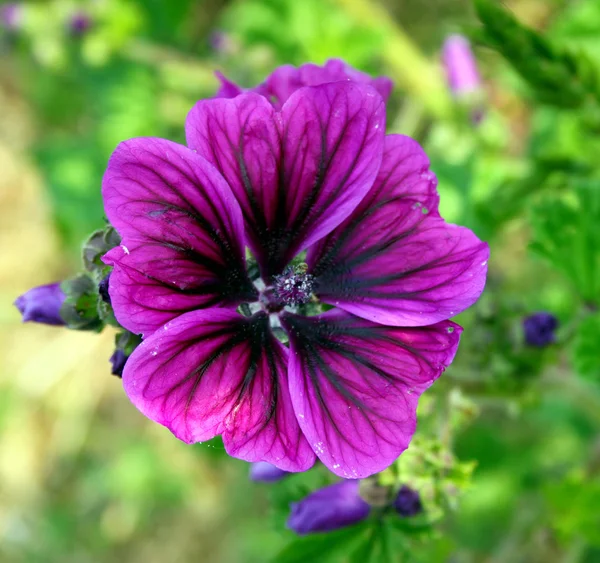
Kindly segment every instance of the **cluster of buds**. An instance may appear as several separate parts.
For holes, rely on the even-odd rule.
[[[381,486],[376,476],[362,480],[344,480],[316,490],[300,501],[291,504],[291,512],[287,522],[287,527],[300,535],[319,532],[326,532],[353,525],[365,520],[376,510],[380,515],[385,512],[395,512],[398,517],[407,518],[419,515],[424,511],[419,493],[405,484],[397,486]],[[272,482],[281,480],[290,474],[268,463],[261,462],[250,465],[250,480],[261,482]]]

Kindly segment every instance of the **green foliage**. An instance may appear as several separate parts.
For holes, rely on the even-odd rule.
[[[575,370],[582,376],[596,383],[600,383],[600,355],[598,352],[600,340],[600,315],[594,314],[587,316],[582,320],[577,328],[572,349],[572,359]]]
[[[367,522],[358,524],[328,533],[314,534],[294,540],[290,543],[273,559],[273,563],[304,563],[308,561],[337,561],[339,557],[349,553],[363,542],[370,526]]]
[[[553,516],[552,521],[558,532],[562,542],[569,544],[578,541],[582,538],[593,546],[600,547],[600,515],[598,508],[600,501],[600,479],[597,475],[592,477],[579,472],[574,472],[558,483],[547,485],[545,493]]]
[[[573,188],[559,197],[548,197],[534,207],[531,217],[533,232],[533,239],[530,246],[533,251],[550,262],[552,266],[563,273],[572,283],[586,303],[595,304],[600,294],[600,230],[596,228],[600,221],[600,182],[596,181],[577,182]]]
[[[566,108],[573,108],[592,103],[597,106],[600,102],[600,76],[596,64],[583,52],[573,52],[568,49],[555,45],[550,39],[522,24],[500,3],[495,0],[474,0],[476,11],[484,27],[480,37],[484,43],[498,51],[533,89],[536,96],[540,102]]]

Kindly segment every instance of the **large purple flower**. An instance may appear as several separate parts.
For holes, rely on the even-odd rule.
[[[318,456],[331,471],[343,477],[362,478],[387,467],[407,447],[415,430],[417,399],[454,359],[461,328],[446,319],[472,305],[484,287],[488,249],[470,230],[444,223],[437,210],[436,181],[420,145],[405,136],[385,134],[384,99],[369,85],[344,80],[295,90],[278,111],[266,98],[255,93],[201,101],[190,112],[186,125],[188,148],[162,139],[133,139],[118,145],[102,182],[106,216],[124,238],[104,259],[114,267],[110,280],[110,295],[117,319],[127,329],[145,338],[129,358],[123,373],[124,388],[132,401],[146,416],[168,427],[178,438],[189,443],[207,440],[221,433],[227,453],[250,462],[266,461],[285,471],[306,471]],[[246,246],[255,258],[246,264]]]

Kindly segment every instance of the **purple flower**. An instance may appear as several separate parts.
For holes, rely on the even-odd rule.
[[[288,472],[284,471],[269,463],[265,462],[257,462],[250,465],[250,480],[257,482],[273,482],[278,481],[288,475]]]
[[[18,30],[21,25],[23,17],[23,7],[18,3],[14,2],[0,5],[0,27],[4,27],[6,30],[13,31]]]
[[[449,86],[453,93],[458,97],[474,92],[480,89],[481,85],[481,80],[478,72],[475,58],[472,51],[468,40],[464,37],[460,35],[451,35],[445,40],[442,51],[442,58]]]
[[[69,22],[69,27],[72,34],[76,36],[80,36],[86,33],[90,28],[92,24],[91,17],[86,12],[82,11],[77,11],[71,15]]]
[[[132,139],[117,146],[102,182],[106,214],[123,241],[103,257],[112,270],[109,293],[119,324],[145,339],[130,357],[123,373],[124,390],[144,415],[168,427],[179,439],[192,444],[221,434],[226,452],[249,462],[266,461],[285,471],[303,471],[312,466],[317,455],[331,471],[343,477],[362,478],[384,469],[406,449],[415,430],[417,399],[453,360],[462,328],[446,319],[474,304],[484,287],[488,249],[469,229],[446,224],[439,214],[435,178],[425,154],[415,141],[400,135],[385,135],[384,99],[369,85],[344,81],[297,89],[278,112],[265,97],[252,93],[201,101],[189,113],[186,125],[188,147],[157,138]],[[257,261],[246,268],[246,246]],[[314,315],[322,303],[334,309]]]
[[[60,283],[53,283],[32,288],[27,292],[16,299],[14,303],[22,315],[22,322],[34,322],[51,325],[65,325],[65,322],[60,315],[60,309],[65,300],[65,295],[61,288]]]
[[[219,72],[215,73],[221,82],[221,86],[215,97],[231,98],[248,91],[257,93],[270,100],[276,109],[280,109],[292,94],[297,90],[306,86],[315,86],[338,81],[348,81],[372,86],[386,101],[389,96],[393,87],[392,81],[386,77],[373,78],[366,74],[355,69],[340,59],[330,59],[322,66],[311,63],[304,64],[297,68],[291,65],[284,65],[279,67],[261,84],[248,90],[242,88],[229,80]]]
[[[112,367],[111,374],[122,378],[123,371],[129,356],[127,356],[123,350],[117,349],[112,355],[109,360]]]
[[[419,493],[405,485],[404,484],[399,491],[394,503],[394,507],[398,514],[403,517],[411,517],[421,513],[423,509],[420,498]]]
[[[539,312],[526,317],[523,321],[523,326],[526,343],[531,346],[542,347],[549,345],[555,342],[555,331],[558,327],[558,319],[553,315],[546,312]]]
[[[315,491],[298,503],[291,503],[291,513],[286,526],[301,535],[317,532],[325,532],[352,525],[361,521],[368,517],[370,510],[370,505],[359,496],[359,480],[346,480]]]

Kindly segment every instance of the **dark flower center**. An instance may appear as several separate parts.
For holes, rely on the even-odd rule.
[[[310,299],[312,294],[314,283],[314,277],[310,274],[306,273],[306,264],[293,267],[287,267],[282,274],[275,276],[273,290],[274,295],[278,302],[284,305],[292,306],[307,303]]]

